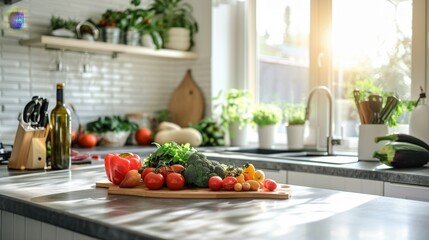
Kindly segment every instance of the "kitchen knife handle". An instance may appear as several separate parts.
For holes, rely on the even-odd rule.
[[[36,102],[32,100],[25,105],[23,113],[22,118],[25,123],[30,123],[31,116],[34,110],[36,103]]]
[[[48,99],[44,98],[42,101],[42,105],[40,110],[40,114],[39,127],[46,127],[47,122],[48,118],[48,107],[49,103]]]

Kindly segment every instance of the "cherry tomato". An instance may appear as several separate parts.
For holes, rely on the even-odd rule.
[[[176,173],[182,173],[182,171],[186,168],[182,165],[178,164],[175,164],[171,166],[172,171]]]
[[[162,188],[164,184],[164,178],[162,174],[158,173],[151,172],[147,174],[144,179],[144,182],[147,188],[151,190],[158,190]]]
[[[223,181],[221,177],[217,176],[213,176],[209,179],[208,184],[209,188],[213,191],[219,191],[222,187]]]
[[[225,190],[229,191],[234,190],[234,185],[239,182],[238,181],[235,177],[227,177],[223,179],[223,181],[222,185]]]
[[[141,179],[145,180],[144,179],[145,177],[148,173],[153,172],[154,172],[155,168],[151,167],[146,167],[148,168],[144,168],[141,174]]]
[[[178,190],[183,189],[185,182],[185,178],[180,173],[176,173],[172,172],[174,173],[170,173],[167,175],[166,182],[168,189],[173,190]]]
[[[266,179],[265,181],[264,179],[263,185],[264,183],[264,188],[265,188],[270,191],[274,191],[277,187],[277,183],[275,181],[270,179]]]

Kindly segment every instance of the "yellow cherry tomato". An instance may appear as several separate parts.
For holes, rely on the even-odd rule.
[[[238,180],[238,183],[244,183],[245,182],[245,178],[244,174],[241,174],[235,178]]]
[[[263,182],[265,179],[265,175],[263,171],[261,170],[256,170],[254,176],[254,180],[258,181],[259,182]]]

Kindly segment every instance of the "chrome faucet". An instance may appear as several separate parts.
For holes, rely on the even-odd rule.
[[[325,86],[319,86],[311,90],[308,99],[305,114],[305,120],[307,121],[309,120],[310,112],[310,104],[313,96],[315,92],[320,91],[321,91],[325,92],[328,99],[329,109],[329,124],[328,128],[327,145],[327,154],[329,155],[333,155],[333,145],[335,144],[339,144],[339,141],[333,139],[333,97],[331,91]]]

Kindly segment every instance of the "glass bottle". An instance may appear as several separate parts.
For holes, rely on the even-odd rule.
[[[429,144],[429,105],[425,102],[426,98],[426,94],[423,89],[423,87],[419,87],[421,92],[415,108],[411,113],[409,125],[409,133],[414,136],[422,140],[428,144]]]
[[[70,168],[71,162],[71,115],[69,111],[65,106],[64,101],[64,83],[58,83],[56,97],[57,95],[57,102],[55,107],[51,112],[51,153],[51,168],[54,170],[66,169]]]

